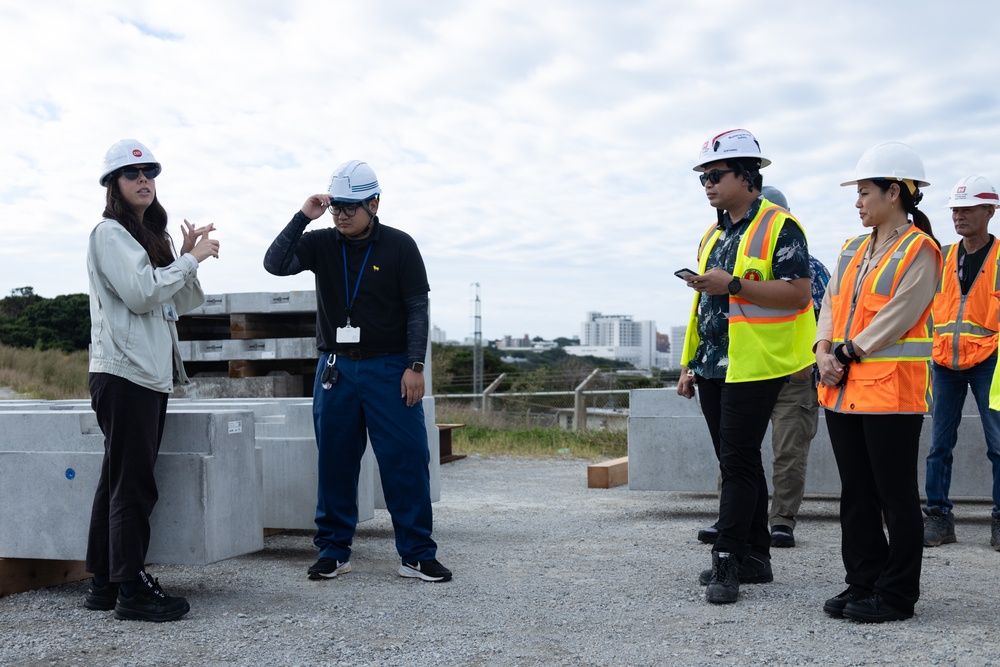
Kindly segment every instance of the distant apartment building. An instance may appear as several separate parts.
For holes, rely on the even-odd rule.
[[[564,347],[567,353],[577,356],[591,356],[628,362],[639,368],[664,368],[671,362],[668,354],[657,351],[657,334],[655,321],[634,321],[631,315],[604,315],[599,312],[588,312],[586,320],[581,325],[580,345]]]
[[[537,352],[552,349],[559,346],[554,341],[532,340],[527,333],[522,338],[517,338],[507,335],[495,342],[496,348],[511,351],[528,351]]]
[[[686,326],[674,326],[670,328],[671,348],[669,356],[670,358],[670,368],[679,369],[680,365],[681,354],[683,350],[684,341],[686,333]]]
[[[447,341],[446,332],[442,329],[437,326],[438,325],[433,325],[431,330],[430,337],[432,343],[446,344]]]

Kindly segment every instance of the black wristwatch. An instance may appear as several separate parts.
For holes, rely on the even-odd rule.
[[[424,362],[417,361],[412,363],[409,367],[410,369],[418,373],[422,373],[424,369]]]
[[[738,294],[742,286],[741,281],[739,277],[734,276],[732,280],[728,285],[728,291],[730,295],[734,295]]]

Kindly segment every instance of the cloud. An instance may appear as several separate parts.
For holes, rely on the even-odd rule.
[[[874,5],[851,1],[827,6],[778,0],[763,7],[729,0],[710,3],[559,1],[526,6],[499,0],[413,4],[398,0],[363,3],[192,1],[165,3],[139,0],[84,7],[68,1],[0,8],[0,55],[9,66],[0,85],[5,150],[0,152],[0,213],[6,242],[0,248],[0,292],[31,284],[43,296],[87,291],[84,258],[87,234],[100,218],[104,193],[96,184],[103,152],[118,139],[131,136],[146,143],[165,167],[156,185],[175,234],[183,218],[218,226],[223,258],[204,263],[200,273],[206,292],[311,290],[311,275],[275,279],[260,267],[264,249],[310,193],[324,190],[333,167],[350,158],[366,159],[376,170],[384,189],[382,218],[417,238],[429,271],[434,322],[459,340],[471,332],[470,284],[481,284],[484,335],[574,335],[588,310],[656,320],[661,332],[686,321],[691,294],[671,273],[693,263],[697,242],[714,217],[691,166],[704,139],[726,129],[744,127],[754,132],[773,164],[764,171],[765,182],[782,188],[807,230],[813,253],[831,266],[844,239],[860,232],[851,188],[841,188],[864,149],[882,139],[907,141],[923,158],[931,184],[923,204],[941,238],[952,240],[946,190],[960,177],[975,172],[1000,182],[992,157],[1000,138],[992,37],[973,32],[948,4]],[[1000,9],[986,1],[964,3],[959,14],[992,26]]]

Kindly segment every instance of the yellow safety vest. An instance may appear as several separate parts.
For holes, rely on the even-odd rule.
[[[811,365],[814,359],[811,349],[815,337],[816,322],[811,299],[803,308],[774,309],[754,304],[738,295],[729,295],[729,343],[726,382],[742,382],[763,380],[787,376]],[[780,231],[786,220],[803,227],[787,210],[764,199],[758,211],[740,240],[733,274],[744,280],[761,281],[774,280],[772,260]],[[682,353],[682,365],[687,366],[694,356],[700,341],[697,329],[697,312],[700,294],[695,294]],[[698,259],[700,273],[706,273],[709,256],[722,231],[714,224],[701,240]]]

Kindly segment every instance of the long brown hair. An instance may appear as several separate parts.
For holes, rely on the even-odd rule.
[[[171,264],[174,260],[167,230],[167,214],[156,196],[146,210],[142,219],[138,218],[134,210],[124,199],[118,184],[118,178],[122,172],[117,172],[109,178],[106,190],[106,206],[102,216],[118,221],[127,230],[146,251],[153,266],[157,268]]]

